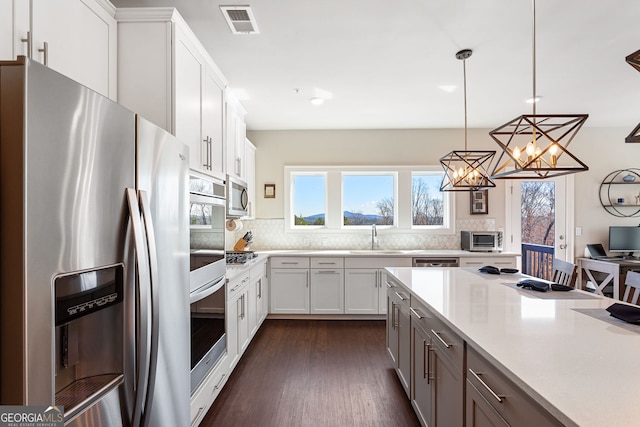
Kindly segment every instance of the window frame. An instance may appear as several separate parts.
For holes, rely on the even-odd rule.
[[[385,233],[396,234],[411,234],[450,235],[455,234],[455,192],[442,192],[444,204],[443,225],[413,225],[412,200],[412,181],[414,173],[423,173],[444,174],[441,167],[433,165],[415,166],[335,166],[284,166],[284,217],[285,233],[340,234],[359,233],[370,230],[371,225],[358,225],[344,226],[342,217],[343,207],[343,174],[394,174],[394,225],[376,226],[385,228]],[[326,175],[325,200],[325,224],[321,226],[310,225],[300,226],[295,226],[294,222],[293,201],[293,179],[295,175]]]
[[[380,225],[376,224],[376,228],[387,229],[397,228],[398,222],[398,175],[397,171],[361,170],[356,171],[350,170],[344,170],[340,172],[341,181],[340,184],[340,194],[341,206],[340,211],[341,215],[340,218],[341,228],[345,230],[355,230],[364,228],[369,229],[371,228],[371,224],[352,225],[345,225],[344,222],[343,212],[345,211],[344,198],[344,176],[391,176],[393,180],[393,199],[394,203],[393,216],[393,224],[387,225]]]

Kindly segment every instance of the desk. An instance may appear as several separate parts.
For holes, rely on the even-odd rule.
[[[613,298],[619,301],[621,293],[620,285],[624,283],[627,271],[634,270],[640,271],[640,261],[634,260],[599,260],[588,258],[577,258],[577,267],[578,273],[576,283],[576,287],[580,289],[585,289],[585,285],[587,281],[592,282],[596,288],[595,294],[603,295],[603,290],[607,285],[612,284],[613,288]]]

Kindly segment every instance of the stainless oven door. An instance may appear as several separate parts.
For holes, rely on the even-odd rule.
[[[191,193],[190,198],[189,214],[190,218],[190,290],[192,294],[204,287],[210,286],[224,278],[226,273],[225,246],[225,216],[226,204],[224,199]]]
[[[225,306],[226,280],[219,282],[200,293],[200,297],[191,303],[191,316],[190,320],[191,330],[191,393],[193,393],[226,351]]]

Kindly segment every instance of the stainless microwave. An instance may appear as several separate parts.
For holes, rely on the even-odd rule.
[[[473,252],[500,252],[503,248],[503,233],[500,231],[461,231],[461,249]]]
[[[247,184],[243,181],[231,176],[227,175],[226,183],[227,203],[227,218],[241,218],[249,215],[249,202]]]

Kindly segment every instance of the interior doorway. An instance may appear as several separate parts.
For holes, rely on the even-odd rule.
[[[573,262],[574,256],[573,240],[567,231],[573,229],[573,187],[574,183],[572,174],[551,179],[539,180],[511,180],[506,183],[506,238],[508,250],[522,254],[522,272],[538,277],[550,278],[553,257]]]

